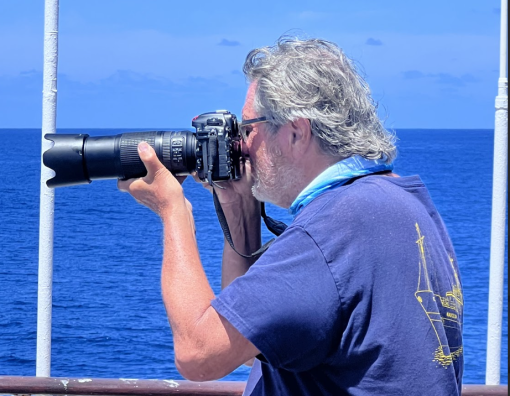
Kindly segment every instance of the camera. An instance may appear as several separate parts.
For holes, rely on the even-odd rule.
[[[55,176],[45,183],[51,188],[89,183],[93,180],[104,179],[125,179],[143,177],[147,172],[138,154],[137,147],[140,142],[145,141],[153,147],[160,161],[172,174],[183,176],[196,172],[200,179],[209,183],[240,178],[241,143],[236,115],[224,110],[202,114],[193,118],[192,125],[196,131],[163,131],[129,132],[113,136],[90,136],[86,134],[45,134],[45,138],[53,142],[53,146],[43,153],[43,162],[45,166],[55,171]]]

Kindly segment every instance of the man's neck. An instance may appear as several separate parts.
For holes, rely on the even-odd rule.
[[[306,162],[301,162],[296,165],[296,182],[293,186],[293,190],[288,194],[288,198],[285,203],[284,208],[288,209],[292,203],[303,190],[316,178],[328,168],[342,159],[340,158],[317,154],[309,157]]]

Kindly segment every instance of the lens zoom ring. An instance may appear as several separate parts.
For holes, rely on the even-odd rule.
[[[171,146],[172,134],[170,133],[166,134],[162,140],[162,162],[167,168],[171,169]]]
[[[121,164],[124,174],[124,179],[139,177],[142,177],[146,175],[146,169],[139,157],[137,148],[139,143],[142,141],[146,142],[154,148],[155,146],[155,139],[158,132],[143,132],[141,133],[127,133],[123,135],[120,141],[120,158]]]

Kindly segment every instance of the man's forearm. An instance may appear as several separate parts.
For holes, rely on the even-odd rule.
[[[164,302],[174,335],[178,337],[184,337],[210,305],[211,300],[215,297],[209,284],[201,263],[197,246],[191,214],[184,203],[180,205],[175,205],[171,212],[162,216],[164,228],[164,247],[162,271],[162,290]]]
[[[219,379],[260,352],[225,319],[218,314],[210,304],[214,296],[200,261],[194,233],[193,222],[189,211],[186,215],[180,208],[178,211],[163,217],[164,229],[164,250],[162,272],[162,291],[164,301],[174,338],[176,365],[181,374],[189,379],[197,381]]]
[[[251,196],[243,198],[242,202],[236,205],[230,204],[223,207],[233,243],[236,250],[240,253],[247,255],[251,254],[258,250],[261,246],[261,226],[260,203]],[[229,284],[236,278],[245,274],[249,268],[256,260],[256,258],[247,259],[241,256],[232,249],[225,239],[224,244],[222,267],[222,289]]]

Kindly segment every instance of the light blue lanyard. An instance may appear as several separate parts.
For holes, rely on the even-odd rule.
[[[366,159],[358,155],[356,155],[336,163],[328,168],[314,179],[297,197],[289,208],[289,213],[295,216],[300,213],[302,209],[318,196],[327,191],[332,190],[341,186],[353,178],[379,172],[393,169],[393,164],[389,164],[385,163],[385,159],[371,160]]]

